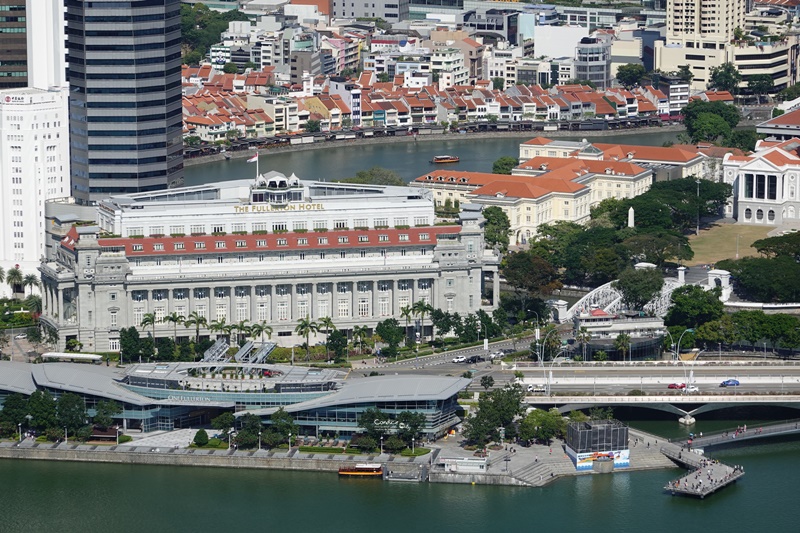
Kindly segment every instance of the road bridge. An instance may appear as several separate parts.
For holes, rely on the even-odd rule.
[[[800,395],[774,395],[755,394],[751,395],[733,394],[721,394],[719,395],[656,395],[634,396],[613,396],[609,395],[597,396],[528,396],[525,400],[529,406],[546,409],[555,408],[561,413],[567,413],[571,411],[596,407],[640,407],[672,413],[678,415],[682,423],[690,424],[694,422],[694,415],[733,407],[763,405],[787,407],[800,410]]]
[[[750,444],[758,440],[783,436],[800,435],[800,419],[772,422],[754,427],[745,425],[741,427],[718,432],[707,433],[702,436],[694,435],[691,441],[691,447],[695,449],[704,449],[732,445],[738,445],[744,442]],[[689,446],[686,438],[680,439],[670,439],[670,443]]]

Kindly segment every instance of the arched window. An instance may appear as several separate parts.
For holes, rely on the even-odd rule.
[[[775,220],[775,214],[774,210],[769,210],[767,216],[769,222],[774,222]]]
[[[762,209],[758,209],[756,213],[756,220],[759,221],[763,221],[764,215],[763,211]]]
[[[752,217],[752,210],[749,208],[747,208],[744,213],[745,217],[746,220],[750,220]]]

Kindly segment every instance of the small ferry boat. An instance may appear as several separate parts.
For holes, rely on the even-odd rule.
[[[460,157],[449,155],[442,155],[440,156],[435,156],[430,162],[434,164],[449,163],[455,163],[460,161]]]
[[[344,466],[340,467],[338,471],[339,475],[344,476],[383,476],[383,466],[379,463],[357,463],[359,464]]]

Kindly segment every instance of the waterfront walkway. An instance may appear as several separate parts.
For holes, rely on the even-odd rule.
[[[678,479],[669,482],[664,488],[672,494],[678,494],[702,498],[735,482],[744,475],[744,470],[739,466],[729,466],[711,458],[705,457],[692,451],[684,450],[674,444],[666,443],[661,449],[662,453],[676,462],[693,469],[690,473]]]
[[[754,426],[745,425],[727,430],[697,435],[692,438],[691,447],[702,449],[719,446],[736,444],[742,442],[787,435],[800,435],[800,419],[796,419]],[[671,439],[670,442],[677,444],[689,444],[686,438],[680,439]]]

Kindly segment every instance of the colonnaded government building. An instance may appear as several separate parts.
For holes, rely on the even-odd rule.
[[[304,342],[294,332],[298,319],[331,317],[337,328],[345,331],[359,325],[373,329],[379,321],[393,317],[404,323],[400,309],[422,300],[435,308],[466,314],[498,305],[498,253],[485,249],[480,206],[465,205],[457,223],[437,224],[431,192],[420,188],[375,186],[300,180],[273,171],[252,179],[112,197],[98,204],[96,225],[75,225],[62,239],[53,256],[44,260],[40,266],[43,289],[43,323],[58,329],[60,349],[72,338],[82,343],[85,351],[119,351],[119,329],[140,325],[146,313],[155,314],[155,336],[173,336],[173,325],[162,321],[169,314],[187,317],[193,312],[212,321],[264,323],[274,328],[273,339],[283,346]],[[431,335],[430,325],[425,325],[423,336]]]

